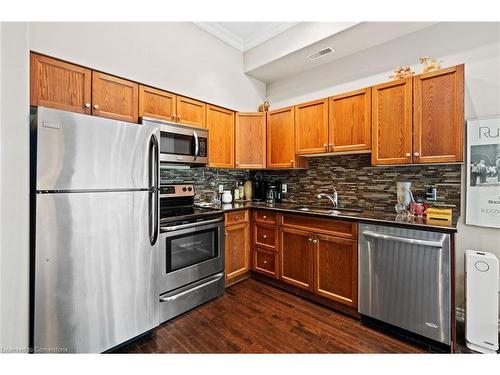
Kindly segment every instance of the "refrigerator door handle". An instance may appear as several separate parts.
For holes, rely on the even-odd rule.
[[[150,188],[148,205],[149,207],[149,227],[150,241],[151,245],[155,244],[158,238],[159,232],[158,212],[159,208],[158,197],[159,192],[158,183],[159,154],[158,141],[156,135],[152,134],[150,139],[149,156],[149,184]]]

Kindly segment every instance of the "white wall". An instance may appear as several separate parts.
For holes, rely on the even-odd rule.
[[[419,56],[437,56],[443,60],[443,66],[465,63],[465,119],[500,115],[500,24],[450,23],[437,25],[430,28],[398,39],[389,43],[369,49],[352,56],[293,77],[268,84],[268,98],[271,103],[271,108],[277,108],[356,89],[387,81],[394,67],[398,65],[412,65],[417,72],[421,71],[418,61]],[[465,211],[465,182],[462,181],[461,219],[458,226],[456,253],[457,289],[457,305],[461,307],[463,303],[463,256],[465,248],[493,252],[500,260],[500,230],[465,225],[463,220]]]
[[[189,22],[137,23],[65,23],[49,22],[47,23],[30,23],[29,29],[30,47],[33,50],[136,81],[158,87],[215,104],[241,111],[255,111],[265,98],[265,84],[245,75],[243,71],[243,58],[242,53]]]
[[[0,232],[0,352],[8,348],[26,348],[28,344],[29,252],[29,172],[29,111],[28,86],[29,82],[28,57],[28,29],[26,23],[2,23],[0,37],[0,161]]]

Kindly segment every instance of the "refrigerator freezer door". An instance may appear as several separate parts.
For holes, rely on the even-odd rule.
[[[110,189],[135,189],[148,188],[150,140],[153,133],[158,140],[160,136],[158,125],[145,125],[135,124],[40,107],[37,109],[37,190],[47,191],[60,190],[65,191],[69,190]]]
[[[34,346],[48,352],[66,352],[95,353],[102,352],[151,329],[159,324],[158,241],[151,246],[148,219],[148,201],[152,193],[140,191],[123,192],[37,194],[35,277]]]

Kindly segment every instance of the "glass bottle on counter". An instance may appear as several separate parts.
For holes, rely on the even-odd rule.
[[[238,183],[239,195],[239,199],[242,200],[246,199],[245,198],[244,189],[243,183],[241,181],[239,182]]]

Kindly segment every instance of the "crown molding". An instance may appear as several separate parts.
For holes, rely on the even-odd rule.
[[[244,44],[242,39],[222,26],[216,22],[194,22],[192,23],[204,30],[242,52],[244,52]]]
[[[271,25],[260,31],[259,34],[245,40],[222,26],[217,22],[192,22],[197,26],[233,47],[242,52],[244,52],[261,44],[279,34],[299,24],[299,22],[283,22]]]
[[[299,22],[281,22],[278,24],[272,25],[263,30],[257,35],[252,38],[243,41],[243,52],[247,51],[263,43],[279,34],[280,34],[289,29],[299,24]]]

